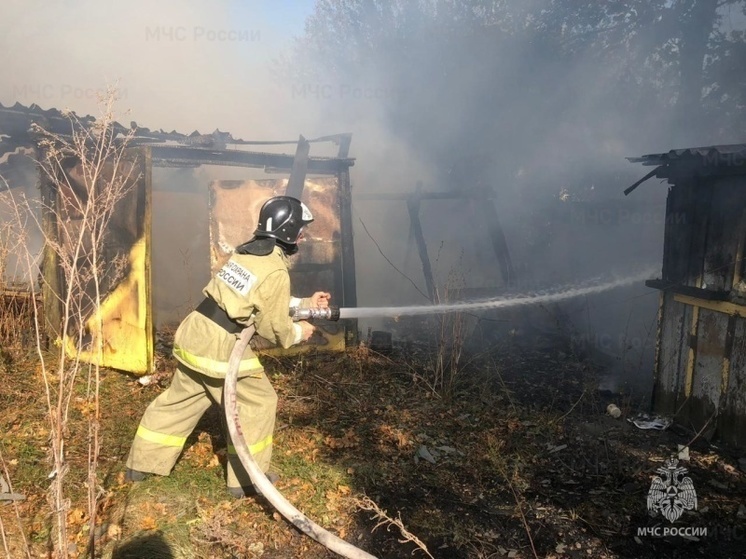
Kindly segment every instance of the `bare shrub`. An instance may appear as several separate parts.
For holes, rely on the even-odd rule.
[[[435,326],[435,350],[432,369],[431,388],[438,394],[446,399],[450,399],[453,395],[457,378],[464,366],[463,357],[466,332],[466,313],[457,311],[440,314],[434,318]],[[435,289],[435,304],[444,305],[452,303],[458,300],[465,283],[463,274],[458,267],[452,267],[443,286]]]
[[[115,134],[113,107],[117,99],[117,90],[110,87],[100,101],[100,116],[93,122],[83,122],[73,113],[67,113],[71,125],[69,136],[51,133],[38,126],[34,127],[40,154],[38,165],[51,194],[38,200],[13,199],[11,203],[11,225],[18,231],[27,230],[23,221],[27,215],[37,220],[35,224],[44,237],[44,258],[52,258],[58,269],[57,282],[42,276],[39,288],[31,281],[31,292],[35,300],[40,287],[45,296],[59,302],[61,324],[51,324],[60,332],[49,352],[44,346],[45,324],[36,305],[32,313],[36,335],[35,346],[40,362],[50,434],[51,481],[48,498],[53,525],[51,546],[54,557],[60,559],[77,552],[69,548],[67,527],[70,502],[67,482],[68,466],[66,455],[82,444],[89,459],[86,484],[90,541],[88,555],[94,557],[93,545],[99,498],[102,492],[98,480],[98,462],[101,443],[100,428],[100,365],[104,342],[101,317],[97,312],[122,263],[104,258],[104,247],[108,240],[110,222],[119,202],[124,198],[133,183],[135,168],[127,159],[126,148],[134,131],[124,136]],[[88,437],[82,441],[70,437],[68,422],[71,403],[76,397],[88,424]],[[30,278],[35,274],[36,256],[27,250],[22,257]],[[89,364],[81,362],[80,351],[95,356]]]

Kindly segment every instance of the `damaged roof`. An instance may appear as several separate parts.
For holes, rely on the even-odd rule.
[[[152,146],[153,163],[158,166],[195,166],[206,164],[264,167],[271,169],[288,170],[294,155],[245,151],[237,146],[296,145],[300,140],[266,141],[252,141],[233,137],[231,133],[218,130],[206,135],[196,130],[189,134],[174,131],[154,130],[139,126],[134,120],[128,126],[115,122],[113,126],[116,132],[123,136],[134,131],[134,135],[127,145],[132,147],[145,145]],[[95,123],[95,118],[89,115],[81,117],[72,112],[51,108],[46,110],[35,104],[27,107],[18,103],[7,107],[0,103],[0,172],[14,157],[28,155],[35,146],[32,126],[37,125],[52,133],[66,136],[72,133],[72,119],[86,127]],[[309,142],[331,142],[339,147],[338,157],[309,157],[308,172],[331,173],[354,165],[354,159],[348,157],[351,134],[336,134],[310,140],[300,139]]]
[[[653,170],[625,190],[623,194],[628,195],[644,182],[653,177],[667,179],[670,184],[683,177],[701,177],[712,176],[746,174],[746,144],[729,144],[723,145],[677,149],[662,153],[644,155],[636,157],[627,157],[628,161],[646,166],[656,166]]]
[[[641,163],[646,166],[659,165],[684,161],[692,161],[701,160],[714,163],[721,159],[723,164],[733,163],[740,160],[742,165],[746,165],[746,144],[729,144],[704,147],[698,147],[672,150],[663,153],[642,155],[638,157],[628,157],[627,160],[634,163]]]

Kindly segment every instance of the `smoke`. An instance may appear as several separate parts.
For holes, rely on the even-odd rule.
[[[494,250],[493,225],[480,206],[493,204],[510,252],[518,286],[530,289],[570,283],[609,272],[659,264],[662,255],[666,186],[650,181],[626,198],[621,192],[648,170],[626,162],[624,157],[684,147],[741,141],[732,109],[718,109],[727,82],[703,76],[721,88],[703,88],[709,118],[682,118],[677,103],[685,84],[677,83],[682,67],[666,63],[685,32],[670,14],[687,2],[572,3],[545,0],[496,2],[275,2],[133,1],[115,4],[84,0],[62,2],[6,1],[0,27],[0,47],[5,54],[0,86],[0,102],[71,109],[96,115],[96,93],[112,82],[120,87],[122,118],[150,128],[208,133],[218,129],[246,139],[288,139],[352,132],[352,174],[358,298],[361,307],[423,303],[426,287],[405,201],[366,199],[372,194],[413,192],[420,182],[425,192],[457,192],[464,198],[421,201],[419,214],[437,285],[497,291],[506,287]],[[656,292],[639,285],[566,305],[562,311],[589,340],[625,340],[624,344],[590,344],[603,353],[622,354],[630,338],[644,354],[644,375],[651,367],[650,321],[655,318]],[[155,187],[199,195],[214,178],[259,178],[263,171],[204,169],[191,173],[159,171]],[[710,34],[722,42],[728,32],[743,29],[743,2],[725,2]],[[154,247],[163,257],[192,258],[197,249],[186,243],[178,247]],[[205,267],[181,264],[197,270],[189,282],[198,285],[205,277]],[[708,71],[729,67],[725,49]],[[198,226],[204,219],[196,208],[183,218]],[[333,155],[333,149],[313,144],[310,155]],[[533,327],[546,329],[546,320],[532,315]],[[160,211],[175,211],[163,196]]]
[[[125,122],[131,119],[146,127],[187,132],[195,130],[208,134],[217,128],[248,138],[296,138],[300,131],[312,136],[316,131],[315,115],[304,114],[283,103],[280,88],[272,82],[270,61],[289,45],[290,34],[302,31],[299,23],[290,31],[268,2],[169,0],[156,3],[140,0],[119,4],[107,4],[90,0],[69,2],[19,1],[4,2],[4,14],[0,24],[0,46],[4,55],[4,71],[0,81],[0,101],[4,103],[38,104],[43,108],[70,108],[81,114],[98,114],[97,95],[109,85],[116,84],[120,91],[119,109]]]
[[[368,227],[356,229],[359,305],[377,307],[420,303],[426,286],[403,201],[369,201],[369,193],[412,193],[420,180],[425,190],[463,193],[463,199],[422,201],[419,214],[438,285],[475,290],[506,287],[493,249],[494,238],[479,206],[494,202],[518,280],[526,288],[576,282],[605,272],[661,265],[667,188],[653,179],[625,198],[622,191],[649,170],[626,162],[625,157],[677,148],[743,141],[732,115],[739,113],[740,89],[714,61],[728,59],[727,41],[743,44],[731,31],[743,28],[743,2],[727,2],[718,11],[712,2],[639,2],[584,4],[563,1],[430,3],[382,2],[342,2],[320,0],[295,57],[296,79],[310,85],[327,122],[349,122],[359,163],[354,169],[356,214]],[[564,327],[584,343],[584,349],[614,358],[620,373],[651,378],[657,292],[640,284],[561,305]],[[552,328],[548,314],[527,312],[521,330],[541,334]],[[382,146],[398,146],[394,158]],[[491,194],[495,202],[484,201],[484,190]]]
[[[312,137],[338,132],[321,122],[315,106],[293,101],[292,85],[275,81],[271,61],[289,48],[292,35],[301,33],[303,19],[311,10],[311,3],[168,0],[156,3],[138,0],[117,5],[88,0],[48,2],[33,1],[6,1],[0,25],[0,48],[4,54],[0,88],[0,101],[5,105],[19,104],[73,110],[79,115],[99,115],[99,100],[109,86],[116,86],[119,93],[116,117],[123,125],[135,120],[139,126],[189,134],[195,130],[208,134],[217,129],[232,133],[234,137],[255,140],[296,139],[300,133]],[[156,319],[159,323],[179,318],[199,300],[201,290],[209,278],[209,250],[207,244],[208,184],[215,179],[243,179],[268,177],[262,170],[203,167],[192,170],[155,169],[153,177],[153,272]],[[34,191],[36,181],[31,174],[24,189]],[[292,145],[277,149],[293,152]]]

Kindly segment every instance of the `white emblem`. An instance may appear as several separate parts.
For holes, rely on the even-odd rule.
[[[647,508],[652,515],[662,514],[669,522],[673,523],[683,514],[684,510],[695,510],[697,506],[697,497],[691,477],[685,476],[687,469],[678,466],[679,459],[672,457],[665,461],[665,466],[656,470],[660,475],[654,476],[647,497]]]
[[[308,222],[313,221],[313,216],[309,208],[303,203],[301,203],[302,211],[302,220]]]
[[[232,289],[245,296],[256,281],[256,277],[248,270],[234,261],[229,261],[217,272],[216,277],[220,279]]]

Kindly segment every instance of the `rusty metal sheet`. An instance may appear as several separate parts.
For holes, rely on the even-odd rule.
[[[299,244],[299,252],[290,259],[290,272],[293,295],[303,297],[319,290],[331,291],[333,300],[340,300],[342,291],[341,279],[341,238],[340,205],[338,197],[339,184],[336,177],[307,178],[301,199],[309,208],[314,216],[314,222],[306,229],[304,241]],[[215,181],[210,184],[210,262],[212,273],[216,272],[230,256],[235,248],[252,237],[260,209],[266,200],[274,196],[284,195],[289,180],[285,179],[230,181]],[[345,331],[339,324],[319,320],[317,333],[307,345],[286,350],[276,348],[268,351],[274,353],[289,354],[304,350],[309,346],[322,346],[326,349],[340,350],[345,348]]]

